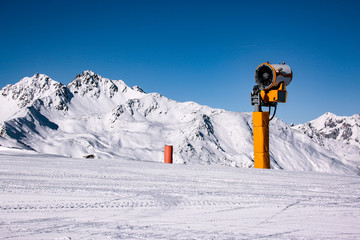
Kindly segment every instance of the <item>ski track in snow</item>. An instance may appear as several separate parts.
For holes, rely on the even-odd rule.
[[[244,169],[220,166],[192,165],[171,165],[159,163],[130,161],[111,159],[86,159],[66,158],[48,155],[0,153],[0,239],[360,239],[360,177],[354,176],[272,170]]]

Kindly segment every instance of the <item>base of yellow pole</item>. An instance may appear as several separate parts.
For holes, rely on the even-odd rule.
[[[270,169],[269,143],[269,112],[253,112],[253,127],[254,149],[254,167],[257,168]]]
[[[257,168],[266,169],[270,169],[270,162],[269,153],[254,153],[254,167]]]

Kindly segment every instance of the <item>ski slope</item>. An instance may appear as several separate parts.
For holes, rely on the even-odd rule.
[[[218,165],[172,165],[155,162],[114,159],[96,159],[68,158],[54,155],[38,154],[30,151],[0,148],[0,239],[360,239],[360,177],[355,175],[339,175],[314,172],[300,172],[281,170],[265,170],[229,167]]]

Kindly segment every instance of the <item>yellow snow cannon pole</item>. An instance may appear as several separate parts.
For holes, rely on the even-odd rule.
[[[285,103],[287,99],[287,94],[286,87],[291,83],[293,74],[291,68],[283,62],[282,64],[272,64],[268,63],[263,63],[258,66],[255,72],[255,80],[256,84],[251,93],[251,104],[255,106],[255,109],[253,113],[253,131],[254,153],[254,167],[257,168],[270,169],[269,140],[269,123],[275,115],[278,102],[282,102]],[[274,111],[273,116],[269,119],[271,107],[274,107]],[[262,111],[262,106],[269,107],[269,111]]]
[[[254,151],[254,167],[257,168],[270,169],[269,145],[269,112],[265,111],[266,112],[253,112],[253,129]]]

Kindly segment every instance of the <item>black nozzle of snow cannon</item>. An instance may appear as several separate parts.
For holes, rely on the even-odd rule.
[[[255,81],[257,85],[258,85],[260,89],[264,89],[267,86],[271,85],[274,79],[274,75],[272,69],[267,65],[263,65],[259,67],[258,67],[255,72]]]

